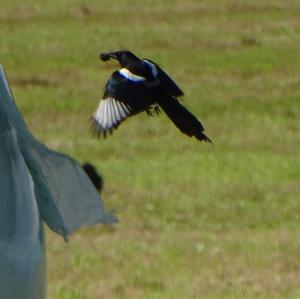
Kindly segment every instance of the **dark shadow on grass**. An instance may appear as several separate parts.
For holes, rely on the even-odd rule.
[[[48,78],[38,77],[30,77],[24,78],[18,77],[20,78],[15,78],[12,80],[12,84],[18,86],[22,87],[31,86],[38,86],[42,87],[57,86],[58,84],[58,83],[52,79]]]

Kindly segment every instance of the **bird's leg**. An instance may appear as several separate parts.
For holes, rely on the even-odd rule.
[[[161,112],[160,109],[160,108],[158,104],[154,104],[152,105],[148,108],[147,108],[146,112],[148,116],[153,116],[157,115]]]
[[[147,116],[151,116],[152,118],[153,114],[153,111],[152,113],[151,108],[146,109],[145,111],[147,115]]]
[[[160,111],[161,112],[160,108],[158,104],[155,104],[153,108],[154,113],[157,115],[159,115]]]

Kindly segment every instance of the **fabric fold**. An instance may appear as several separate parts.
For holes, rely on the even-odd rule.
[[[15,130],[17,142],[23,157],[34,182],[34,191],[41,217],[53,231],[57,232],[66,239],[75,230],[84,225],[89,225],[97,223],[111,224],[117,222],[117,218],[112,214],[106,210],[103,202],[94,186],[79,164],[72,158],[64,154],[49,149],[35,138],[28,129],[24,120],[15,103],[2,66],[0,66],[0,119],[7,121],[7,128]],[[1,130],[6,130],[2,126]]]

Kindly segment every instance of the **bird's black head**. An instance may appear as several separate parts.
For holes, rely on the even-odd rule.
[[[105,53],[101,53],[100,55],[100,59],[103,61],[107,61],[111,59],[115,59],[118,60],[121,66],[121,67],[125,67],[135,61],[140,61],[140,59],[131,52],[127,50],[120,50],[120,51]]]

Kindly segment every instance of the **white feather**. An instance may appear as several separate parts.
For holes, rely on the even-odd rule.
[[[104,128],[110,128],[111,126],[111,117],[109,104],[109,100],[108,99],[104,100],[106,101],[106,127]]]
[[[127,105],[126,105],[122,102],[120,103],[122,107],[126,114],[130,114],[130,111]]]
[[[132,73],[127,69],[125,68],[123,68],[119,70],[119,73],[124,77],[132,81],[137,82],[145,81],[146,79],[144,77],[136,75]]]
[[[103,126],[105,130],[107,126],[108,115],[107,114],[107,101],[105,98],[104,103],[105,103],[104,105],[103,116],[104,114],[103,121]]]
[[[116,103],[115,99],[112,99],[112,106],[113,104],[116,119],[116,123],[120,121],[122,119]]]
[[[117,122],[115,115],[115,110],[113,104],[113,99],[110,99],[109,102],[110,109],[111,115],[111,126],[115,125]]]
[[[118,124],[123,120],[128,117],[131,112],[131,111],[130,107],[125,104],[125,103],[118,101],[113,98],[109,97],[110,98],[103,99],[101,100],[95,113],[94,112],[94,117],[95,119],[104,130],[112,128],[113,126]]]
[[[122,118],[123,119],[127,117],[127,114],[124,109],[121,102],[118,102],[116,101],[117,106],[119,111]]]
[[[103,100],[101,100],[95,113],[94,114],[94,118],[100,123],[102,117],[101,114],[103,107]]]
[[[106,112],[106,108],[107,102],[106,100],[107,99],[103,100],[103,107],[101,113],[102,111],[101,116],[101,125],[104,127],[102,128],[106,128],[107,116]]]
[[[110,102],[111,104],[110,100],[107,100],[107,127],[110,128],[113,126],[113,120],[111,107]]]
[[[122,121],[123,117],[122,117],[118,108],[117,102],[114,98],[112,102],[114,109],[115,113],[116,121],[117,124]]]

